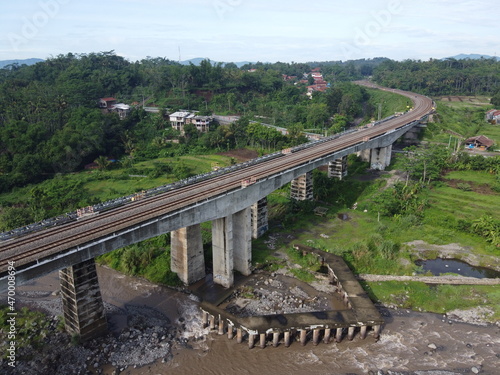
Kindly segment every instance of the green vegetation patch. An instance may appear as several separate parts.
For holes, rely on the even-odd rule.
[[[400,95],[391,92],[374,89],[366,89],[370,95],[369,103],[373,106],[374,110],[374,120],[378,120],[378,114],[380,109],[381,118],[384,118],[393,115],[397,112],[403,112],[411,108],[412,104],[410,99]]]
[[[0,306],[0,352],[4,353],[4,359],[8,354],[7,350],[9,346],[10,341],[16,341],[16,350],[29,346],[36,348],[42,348],[44,344],[44,339],[53,329],[62,329],[62,321],[58,318],[55,320],[47,319],[47,316],[41,312],[28,310],[28,308],[24,307],[16,311],[15,322],[16,334],[14,340],[8,338],[10,324],[8,320],[13,317],[8,315],[10,311],[8,306]]]
[[[491,184],[495,183],[496,179],[495,175],[486,171],[451,171],[447,173],[441,178],[448,180],[459,180],[464,181],[473,182],[477,184],[487,184],[491,185]]]
[[[107,253],[97,258],[98,263],[107,265],[121,272],[131,275],[144,277],[153,282],[165,285],[174,286],[182,285],[176,273],[172,272],[170,268],[170,234],[163,235],[132,245]]]
[[[485,125],[481,128],[480,133],[485,136],[495,141],[495,145],[493,146],[491,151],[500,151],[500,125],[493,125],[485,123]]]
[[[490,309],[495,313],[490,317],[492,322],[498,320],[500,316],[500,292],[497,286],[444,285],[431,286],[420,282],[383,281],[385,282],[362,282],[363,287],[367,290],[372,300],[391,306],[428,312],[441,313],[449,312],[458,309],[465,310],[480,306]]]

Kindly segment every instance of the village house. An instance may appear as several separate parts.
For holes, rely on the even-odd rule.
[[[493,109],[486,112],[486,117],[485,115],[486,121],[487,121],[494,124],[500,124],[500,110]]]
[[[115,105],[117,101],[115,98],[111,97],[106,97],[108,98],[101,98],[99,101],[99,108],[106,109],[110,108],[114,105]]]
[[[312,97],[313,92],[317,91],[320,92],[324,92],[328,89],[329,85],[324,79],[322,73],[320,72],[320,68],[315,68],[306,76],[310,76],[314,79],[314,84],[308,86],[307,89],[307,96]]]
[[[116,99],[112,97],[103,98],[99,99],[98,104],[101,109],[103,113],[113,113],[113,112],[118,114],[121,120],[125,119],[130,112],[131,109],[129,105],[122,103],[117,103]]]
[[[482,135],[477,136],[468,138],[465,142],[465,147],[468,149],[477,149],[483,151],[485,151],[492,146],[493,146],[494,142],[494,141],[490,139],[483,135]]]
[[[297,76],[289,76],[285,74],[282,74],[283,80],[288,82],[289,81],[293,81],[297,80]]]
[[[173,128],[181,132],[181,134],[184,134],[184,126],[187,124],[193,124],[199,132],[208,132],[210,123],[213,121],[213,118],[209,116],[201,116],[191,112],[185,111],[179,111],[173,113],[169,115],[170,122],[172,127]]]
[[[108,109],[109,112],[114,112],[118,114],[120,119],[122,120],[125,119],[130,112],[130,110],[131,110],[129,105],[123,103],[119,103],[114,105],[109,108]]]
[[[312,96],[312,93],[316,91],[321,92],[322,92],[326,91],[328,87],[327,84],[315,84],[307,87],[307,94],[308,96]]]

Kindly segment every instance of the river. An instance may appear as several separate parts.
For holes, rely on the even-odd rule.
[[[215,333],[208,334],[207,329],[202,328],[196,302],[188,294],[161,287],[140,279],[123,275],[113,270],[98,266],[99,281],[108,316],[108,323],[113,333],[117,333],[127,326],[127,313],[131,307],[156,311],[173,325],[183,326],[183,335],[191,340],[188,346],[177,344],[173,346],[171,359],[165,362],[161,359],[139,368],[128,367],[121,373],[134,375],[179,374],[193,375],[200,374],[227,375],[238,374],[281,375],[313,373],[318,375],[327,374],[363,374],[392,371],[392,373],[445,375],[470,373],[495,374],[500,366],[500,327],[496,325],[475,325],[453,321],[442,315],[401,310],[380,309],[386,320],[378,342],[370,335],[363,341],[357,337],[352,341],[345,340],[339,344],[334,343],[302,346],[296,341],[287,349],[283,346],[249,349],[246,342],[239,344]],[[59,290],[58,273],[52,273],[19,288],[21,304],[39,308],[58,315],[62,313],[60,298],[49,293]],[[114,369],[107,365],[102,368],[104,374],[111,374]]]

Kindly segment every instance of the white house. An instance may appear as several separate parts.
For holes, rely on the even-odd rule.
[[[194,113],[186,111],[179,111],[173,113],[169,115],[171,125],[174,129],[179,130],[183,135],[184,131],[184,125],[189,124],[194,124],[198,131],[205,132],[209,131],[209,125],[213,120],[213,118],[209,116],[199,116]]]

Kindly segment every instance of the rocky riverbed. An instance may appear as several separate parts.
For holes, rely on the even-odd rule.
[[[98,271],[111,334],[78,346],[70,336],[58,330],[58,321],[50,316],[62,314],[60,298],[57,294],[58,286],[57,274],[50,275],[28,285],[19,287],[18,303],[48,312],[51,320],[41,347],[27,347],[18,351],[18,366],[13,370],[5,361],[0,364],[0,374],[128,374],[132,375],[181,374],[269,374],[278,375],[313,372],[317,374],[401,374],[428,375],[474,374],[494,374],[500,363],[500,327],[482,322],[480,308],[469,311],[458,311],[445,315],[430,314],[379,307],[386,322],[378,342],[372,339],[345,341],[339,344],[301,345],[294,342],[290,348],[283,347],[248,350],[248,346],[217,335],[202,327],[197,302],[188,294],[162,287],[100,267]],[[261,303],[254,306],[264,311],[276,307],[281,292],[286,300],[282,308],[286,310],[296,308],[325,307],[320,291],[326,293],[332,290],[320,279],[311,290],[293,282],[286,274],[255,274],[253,289]],[[316,292],[319,297],[314,301],[309,301]]]
[[[320,276],[322,282],[317,282],[311,285],[302,282],[290,276],[283,269],[276,272],[270,273],[264,272],[260,272],[249,277],[242,286],[238,287],[225,303],[220,307],[224,308],[235,316],[245,317],[259,315],[266,315],[300,313],[329,310],[338,309],[336,310],[347,309],[340,299],[335,294],[336,289],[333,285],[329,285],[327,278]]]

